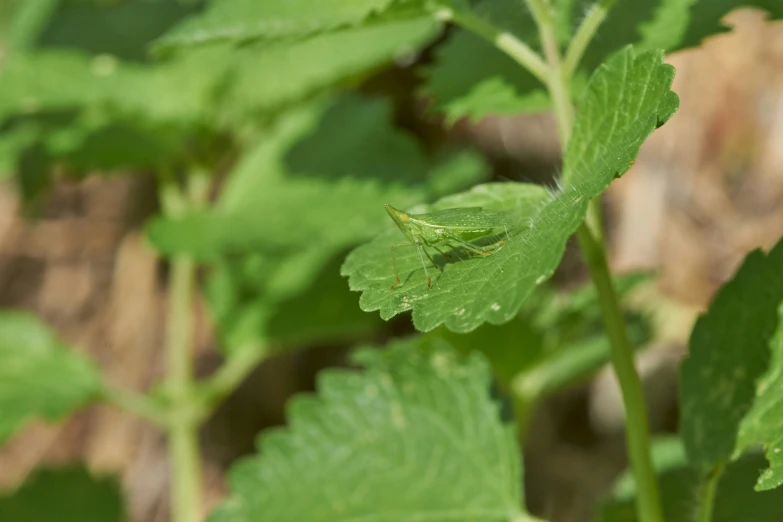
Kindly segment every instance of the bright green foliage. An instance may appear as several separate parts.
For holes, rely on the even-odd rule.
[[[501,423],[498,406],[490,398],[491,371],[479,355],[462,360],[442,341],[426,350],[415,340],[396,343],[382,352],[363,351],[357,359],[366,369],[360,373],[332,369],[320,375],[317,397],[297,397],[290,403],[288,429],[266,433],[260,441],[259,455],[239,463],[230,474],[231,494],[211,518],[211,522],[243,522],[251,520],[273,520],[277,522],[333,522],[339,520],[449,520],[457,522],[485,522],[527,520],[520,512],[521,481],[518,451],[511,426]]]
[[[663,64],[661,52],[636,53],[630,48],[626,48],[595,73],[585,97],[565,159],[566,188],[551,193],[539,186],[517,183],[480,185],[469,192],[442,199],[432,209],[478,206],[496,210],[515,210],[520,223],[528,224],[493,255],[450,262],[433,279],[433,288],[428,290],[417,252],[398,255],[397,262],[403,285],[393,292],[389,290],[395,280],[389,257],[389,247],[399,241],[399,231],[392,229],[352,252],[341,270],[349,279],[351,289],[363,292],[359,305],[366,311],[380,310],[382,318],[387,319],[406,310],[413,310],[413,320],[417,329],[428,332],[443,322],[452,331],[467,332],[486,322],[501,324],[515,316],[528,295],[554,272],[564,251],[566,241],[584,220],[588,201],[602,193],[614,178],[628,169],[644,139],[676,111],[678,99],[669,89],[674,69]]]
[[[226,110],[232,118],[242,121],[247,118],[247,112],[256,113],[280,110],[281,106],[291,104],[347,78],[364,74],[373,68],[415,51],[434,37],[441,25],[430,17],[418,18],[381,22],[337,32],[318,35],[291,43],[272,43],[262,42],[236,49],[227,45],[221,47],[224,53],[222,59],[233,63],[233,76],[225,94]],[[198,55],[203,51],[199,48],[194,54]]]
[[[783,506],[783,490],[759,493],[753,491],[752,484],[758,474],[759,467],[763,465],[763,457],[757,453],[746,455],[726,468],[720,480],[715,498],[712,522],[736,522],[740,521],[767,522],[779,522]],[[683,442],[677,438],[665,438],[654,441],[652,448],[653,463],[658,474],[664,511],[664,519],[668,522],[693,522],[699,509],[699,490],[702,485],[703,475],[698,467],[689,466]],[[634,504],[636,485],[631,472],[627,470],[618,479],[611,499],[602,506],[601,513],[594,518],[594,522],[637,522]]]
[[[186,253],[207,259],[226,252],[318,247],[324,250],[326,259],[338,248],[350,246],[381,229],[388,217],[375,211],[390,199],[408,205],[425,197],[425,162],[414,140],[390,125],[390,105],[385,101],[346,97],[332,105],[318,104],[301,108],[285,116],[261,144],[238,164],[224,188],[214,211],[193,214],[177,220],[161,218],[154,221],[149,230],[150,239],[163,253]]]
[[[770,342],[778,322],[777,308],[783,297],[783,240],[767,255],[757,250],[748,255],[732,280],[725,284],[713,299],[707,312],[696,321],[689,343],[689,354],[682,364],[680,376],[681,432],[691,463],[698,466],[710,467],[729,460],[734,452],[741,423],[752,407],[756,390],[756,381],[766,372],[770,359]],[[746,432],[749,438],[767,434],[751,431]],[[772,404],[774,396],[766,396],[761,403]]]
[[[463,149],[454,151],[446,149],[439,151],[434,160],[427,179],[428,191],[431,196],[436,198],[467,189],[474,185],[487,180],[489,172],[488,166],[484,157],[476,151],[469,149]]]
[[[71,522],[126,522],[126,518],[123,500],[118,481],[108,478],[91,476],[86,470],[78,468],[40,470],[35,473],[18,490],[0,495],[0,520],[19,522],[42,522],[46,521]]]
[[[212,2],[207,10],[201,14],[191,17],[167,33],[156,45],[160,48],[199,44],[219,40],[239,41],[257,38],[303,37],[315,33],[333,30],[340,27],[358,25],[371,15],[379,13],[386,9],[397,0],[322,0],[315,2],[308,0],[271,0],[267,1],[247,0],[224,0]]]
[[[452,121],[465,116],[477,119],[489,114],[515,114],[521,112],[535,112],[549,108],[550,101],[543,85],[490,43],[460,28],[453,37],[437,50],[437,60],[427,69],[428,83],[424,91],[433,96],[437,107]],[[699,45],[704,38],[725,30],[718,21],[733,9],[745,6],[766,9],[774,19],[783,16],[783,4],[777,0],[635,0],[615,2],[607,18],[590,44],[575,75],[572,91],[577,101],[582,93],[585,78],[610,55],[631,42],[640,50],[661,49],[670,52]],[[514,0],[486,0],[476,5],[476,13],[500,28],[509,31],[537,51],[539,47],[537,30],[530,14],[521,3]],[[565,46],[595,0],[558,0],[556,7],[560,42]]]
[[[738,453],[758,443],[763,443],[770,468],[761,475],[756,486],[759,491],[778,487],[783,481],[783,307],[779,307],[779,318],[778,327],[771,343],[771,360],[768,370],[756,384],[756,397],[752,406],[741,422],[736,447]]]
[[[10,436],[32,418],[41,417],[47,420],[57,420],[91,400],[99,390],[99,375],[96,368],[81,355],[70,350],[58,340],[52,332],[35,317],[19,312],[0,312],[0,413],[0,441]]]

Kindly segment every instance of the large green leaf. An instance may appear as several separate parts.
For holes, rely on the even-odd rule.
[[[669,89],[673,76],[673,68],[663,64],[661,51],[637,54],[629,46],[597,70],[586,93],[565,158],[565,186],[553,193],[531,184],[507,183],[481,185],[468,192],[445,198],[433,205],[433,209],[478,206],[515,212],[521,227],[491,256],[464,259],[457,254],[441,268],[430,291],[416,249],[398,250],[397,264],[403,284],[393,291],[389,290],[395,280],[389,248],[404,237],[392,227],[372,241],[353,251],[347,258],[342,271],[348,277],[351,289],[363,292],[359,305],[366,311],[379,310],[383,319],[412,309],[414,325],[421,331],[428,331],[443,323],[452,331],[467,332],[486,322],[499,325],[513,318],[536,286],[551,276],[560,261],[567,241],[584,220],[589,200],[601,194],[615,178],[627,170],[644,140],[676,111],[678,99]]]
[[[391,107],[387,101],[347,96],[330,105],[318,104],[298,109],[281,120],[276,128],[234,170],[214,210],[186,216],[176,220],[158,218],[149,227],[149,237],[159,250],[168,254],[182,252],[206,258],[235,251],[322,248],[327,260],[336,248],[351,246],[377,232],[386,220],[381,208],[384,203],[400,199],[410,204],[425,197],[425,164],[421,153],[413,139],[391,125]]]
[[[757,383],[755,401],[741,422],[736,447],[738,453],[758,443],[763,444],[770,467],[762,474],[757,483],[756,490],[765,490],[777,487],[783,483],[783,305],[778,308],[779,323],[771,344],[772,354],[769,368]]]
[[[779,522],[783,507],[783,491],[756,493],[752,487],[764,458],[759,454],[750,454],[727,466],[718,484],[711,522],[736,522],[740,521],[767,522]],[[654,441],[652,455],[654,466],[658,475],[665,520],[669,522],[692,522],[699,511],[698,503],[700,498],[697,493],[703,477],[701,469],[688,465],[683,442],[676,438],[665,438]],[[634,522],[638,521],[634,500],[636,485],[631,471],[627,470],[618,480],[611,499],[602,506],[600,515],[594,518],[595,522]]]
[[[156,44],[158,48],[197,44],[219,40],[239,41],[257,38],[301,37],[314,33],[332,30],[344,26],[354,26],[359,24],[372,14],[382,12],[397,0],[322,0],[315,2],[308,0],[224,0],[211,3],[207,10],[186,20],[164,35]]]
[[[443,342],[425,352],[416,341],[398,342],[382,352],[365,351],[358,359],[366,369],[361,373],[329,369],[319,376],[318,397],[295,397],[289,408],[289,428],[262,435],[258,454],[236,465],[230,475],[231,495],[209,519],[213,522],[245,522],[253,520],[273,520],[277,522],[329,522],[353,520],[449,520],[457,522],[494,522],[502,520],[527,521],[520,511],[521,476],[520,457],[511,426],[501,423],[498,406],[490,398],[490,373],[487,364],[478,355],[462,361]]]
[[[236,120],[246,119],[248,114],[278,110],[283,106],[296,102],[338,82],[364,74],[380,66],[417,50],[433,38],[439,32],[440,24],[428,16],[410,19],[383,21],[360,27],[315,36],[291,42],[269,43],[264,41],[236,48],[224,44],[225,60],[231,61],[233,73],[225,94],[226,111]],[[197,55],[204,51],[198,49],[191,52]]]
[[[40,522],[56,520],[60,522],[123,522],[127,520],[121,491],[117,481],[107,477],[93,477],[86,470],[78,468],[40,470],[35,473],[17,490],[0,495],[0,520],[11,522]]]
[[[27,314],[9,311],[0,313],[0,413],[0,441],[10,436],[28,420],[38,417],[53,421],[61,418],[89,401],[97,394],[100,384],[98,371],[92,363],[79,354],[70,350],[58,340],[52,332],[36,318]]]
[[[740,424],[753,406],[756,382],[768,368],[770,357],[770,342],[778,322],[777,308],[783,297],[783,240],[768,255],[757,250],[748,255],[732,280],[723,286],[712,301],[708,311],[696,321],[689,343],[689,355],[682,363],[680,376],[681,430],[690,461],[695,465],[709,467],[729,460],[735,450]],[[758,418],[759,411],[754,411],[745,435],[750,438],[762,433],[755,431],[752,426]],[[771,405],[778,394],[774,392],[761,400],[761,404]]]

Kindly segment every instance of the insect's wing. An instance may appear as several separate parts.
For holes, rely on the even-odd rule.
[[[463,208],[448,209],[427,214],[415,216],[425,226],[451,229],[456,230],[472,230],[487,229],[502,226],[506,220],[505,213],[497,211],[488,210],[484,210],[480,207],[469,207]]]

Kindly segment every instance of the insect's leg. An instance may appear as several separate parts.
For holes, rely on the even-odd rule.
[[[396,259],[394,253],[395,248],[406,246],[410,247],[411,246],[415,246],[410,243],[401,243],[391,246],[391,254],[396,278],[396,282],[392,285],[391,290],[393,290],[401,283],[397,267],[396,266]]]
[[[450,254],[446,253],[436,246],[434,245],[429,245],[436,250],[446,259],[450,260],[452,257]],[[433,260],[433,265],[434,263],[437,267],[437,265]]]
[[[427,256],[429,259],[429,254],[425,252],[422,246],[417,244],[416,246],[418,250],[422,264],[424,268],[425,274],[427,278],[428,284],[428,289],[431,289],[431,279],[428,273],[426,265],[422,252],[424,252]]]
[[[451,237],[450,240],[452,240],[459,244],[465,248],[473,252],[483,256],[491,255],[493,253],[486,250],[482,250],[471,244],[463,240],[456,237]]]

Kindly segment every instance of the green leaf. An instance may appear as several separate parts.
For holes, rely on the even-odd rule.
[[[280,110],[281,106],[290,105],[344,80],[366,73],[379,66],[414,52],[427,43],[438,33],[441,25],[430,17],[384,21],[361,27],[314,36],[306,39],[272,44],[261,42],[237,48],[222,46],[225,59],[231,62],[233,74],[225,95],[227,102],[226,112],[234,119],[241,121],[254,113]],[[194,55],[202,53],[200,48]]]
[[[728,466],[721,477],[716,494],[712,522],[733,522],[742,521],[765,522],[779,522],[783,506],[783,491],[756,493],[751,486],[757,475],[759,467],[763,465],[763,457],[758,454],[749,454]],[[697,492],[702,485],[703,475],[699,468],[688,465],[684,445],[680,439],[674,437],[654,440],[652,453],[653,463],[659,478],[660,491],[664,510],[664,519],[668,522],[693,522],[699,500]],[[595,517],[595,522],[637,522],[634,499],[636,487],[632,473],[627,469],[616,482],[611,500],[604,503],[599,516]]]
[[[563,255],[566,241],[584,220],[589,200],[601,194],[615,177],[625,172],[645,139],[676,110],[678,99],[669,89],[674,69],[662,63],[662,52],[637,53],[629,47],[609,60],[592,78],[576,122],[574,134],[565,156],[565,187],[552,193],[539,186],[517,183],[501,183],[481,185],[468,192],[439,200],[431,209],[481,206],[496,210],[514,210],[521,224],[528,223],[491,256],[461,259],[456,255],[435,274],[430,291],[416,249],[398,250],[397,265],[403,283],[394,291],[390,290],[395,278],[389,247],[405,239],[392,225],[373,241],[354,250],[347,258],[341,272],[349,278],[350,289],[363,292],[359,305],[366,311],[379,310],[383,319],[412,309],[414,325],[421,331],[429,331],[442,323],[455,332],[469,332],[483,323],[501,324],[513,318],[534,288],[551,276]]]
[[[106,477],[99,478],[90,475],[87,470],[79,468],[63,468],[42,470],[37,472],[15,491],[5,493],[0,496],[0,518],[5,521],[26,522],[39,522],[56,520],[60,522],[125,522],[126,518],[123,500],[119,485],[116,480]]]
[[[461,361],[443,342],[424,351],[415,340],[395,343],[383,352],[366,351],[357,358],[366,369],[361,373],[330,369],[319,376],[318,397],[296,397],[289,406],[289,428],[263,434],[258,454],[233,467],[230,475],[231,495],[209,519],[213,522],[235,522],[251,520],[274,520],[278,522],[331,522],[338,520],[448,520],[470,522],[494,522],[500,520],[527,520],[520,512],[520,457],[511,426],[501,423],[498,406],[490,399],[490,371],[485,361],[477,355]]]
[[[73,410],[89,402],[96,394],[100,385],[98,371],[91,362],[62,344],[49,329],[36,318],[28,314],[7,311],[0,313],[0,411],[4,412],[0,418],[0,442],[21,428],[26,421],[38,416],[51,421],[58,420]]]
[[[770,359],[770,342],[778,322],[777,307],[783,299],[783,240],[767,254],[757,250],[749,254],[731,281],[724,284],[712,301],[707,312],[698,319],[693,329],[689,343],[689,355],[682,363],[680,375],[681,431],[691,463],[699,466],[710,467],[729,460],[734,451],[741,422],[751,409],[754,401],[756,380],[767,370]],[[750,431],[745,435],[752,436],[754,432]]]
[[[757,491],[772,489],[783,484],[783,305],[778,308],[778,327],[771,343],[772,354],[769,367],[764,375],[758,381],[756,387],[756,396],[752,406],[741,422],[736,446],[735,455],[758,443],[763,444],[770,467],[759,477],[756,487]]]
[[[162,218],[154,220],[148,230],[150,239],[159,250],[167,254],[182,253],[207,258],[227,252],[308,248],[320,246],[328,258],[336,249],[353,245],[379,231],[387,219],[382,209],[385,202],[399,198],[408,204],[421,200],[425,194],[425,165],[421,152],[414,140],[391,125],[391,105],[385,100],[345,96],[330,105],[311,105],[289,113],[257,148],[241,161],[230,177],[214,210],[189,215],[177,220]]]
[[[90,56],[74,51],[50,51],[8,57],[0,73],[0,119],[17,114],[28,115],[59,111],[106,110],[160,124],[178,124],[199,122],[206,118],[219,80],[220,69],[216,51],[203,52],[197,57],[187,57],[154,66],[140,66],[120,61],[109,55]],[[203,68],[208,57],[216,65],[210,74],[205,74]]]
[[[397,0],[322,0],[314,3],[308,0],[273,0],[260,2],[253,0],[223,0],[211,3],[207,10],[186,20],[172,29],[156,42],[156,48],[161,49],[224,40],[238,41],[260,38],[268,39],[286,37],[302,37],[315,33],[327,31],[346,26],[355,26],[366,20],[370,15],[382,12]]]

